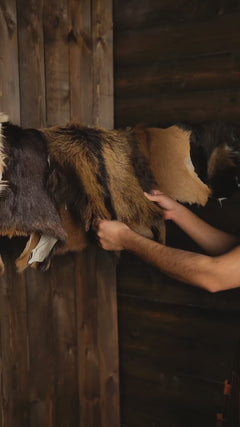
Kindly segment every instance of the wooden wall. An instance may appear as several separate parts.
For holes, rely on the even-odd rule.
[[[115,427],[119,426],[118,352],[117,331],[116,282],[116,269],[113,258],[92,245],[79,256],[69,255],[55,259],[49,272],[42,274],[31,269],[21,276],[16,274],[13,261],[21,245],[19,241],[2,239],[1,247],[5,254],[7,271],[0,281],[0,427]],[[112,4],[110,0],[78,1],[74,0],[1,0],[0,21],[0,110],[8,113],[12,122],[27,127],[39,127],[57,124],[63,125],[71,119],[77,119],[86,124],[99,124],[107,128],[113,127]]]
[[[240,5],[238,0],[174,0],[170,1],[166,0],[133,0],[127,1],[114,0],[114,44],[115,66],[115,124],[120,127],[136,123],[140,121],[150,125],[165,125],[176,121],[187,120],[196,121],[208,119],[222,118],[239,119],[240,115],[240,91],[239,87],[240,71],[240,30],[239,25]]]
[[[235,351],[240,335],[240,290],[235,290],[213,295],[168,278],[132,255],[124,254],[118,272],[118,290],[122,424],[131,427],[214,427],[216,414],[223,409],[223,381],[230,377]],[[120,128],[142,122],[149,126],[164,126],[182,120],[192,122],[220,118],[240,120],[240,4],[238,0],[202,0],[172,0],[127,1],[114,0],[114,51],[115,125]],[[192,208],[201,216],[220,228],[239,233],[240,225],[240,197],[238,193],[230,200],[223,203],[223,207],[211,200],[205,209]],[[168,223],[168,245],[192,250],[199,250],[176,226]]]

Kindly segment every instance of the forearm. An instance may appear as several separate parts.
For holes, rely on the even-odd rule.
[[[208,224],[182,205],[179,205],[177,211],[173,214],[172,220],[187,234],[205,251],[210,255],[216,256],[224,253],[228,251],[234,247],[239,244],[239,239],[232,235],[224,232],[215,228]]]
[[[146,261],[154,265],[164,273],[171,277],[189,284],[200,287],[212,292],[226,289],[237,286],[237,281],[236,284],[223,275],[216,258],[181,250],[165,246],[145,238],[129,230],[124,232],[124,234],[121,239],[124,248],[134,253],[142,258]]]

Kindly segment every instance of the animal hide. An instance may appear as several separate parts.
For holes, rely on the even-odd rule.
[[[22,271],[26,268],[32,250],[41,245],[41,235],[55,236],[58,241],[50,255],[40,265],[42,269],[48,268],[53,253],[63,253],[69,250],[82,250],[86,245],[86,232],[95,229],[98,218],[117,219],[123,221],[137,232],[161,242],[165,242],[165,227],[160,207],[143,197],[143,191],[150,191],[156,184],[145,158],[139,151],[133,134],[125,131],[109,131],[72,124],[64,128],[52,128],[39,131],[30,129],[24,130],[9,123],[3,123],[1,132],[2,150],[2,196],[0,202],[0,234],[12,236],[19,235],[31,235],[26,247],[16,263],[18,271]],[[50,160],[50,167],[47,161],[47,155]]]
[[[0,183],[0,235],[12,237],[21,235],[26,236],[32,233],[50,235],[62,242],[67,238],[53,200],[46,190],[46,182],[48,170],[47,155],[46,144],[40,132],[33,129],[24,130],[17,126],[7,123],[0,123]]]
[[[193,166],[190,155],[190,140],[191,132],[183,129],[175,125],[165,129],[157,128],[145,128],[141,126],[136,127],[135,131],[139,146],[139,149],[143,152],[149,163],[160,190],[164,193],[181,202],[196,203],[204,206],[206,203],[211,192],[208,186],[202,182],[196,173]]]
[[[135,231],[161,242],[165,242],[165,228],[161,209],[143,196],[143,190],[148,192],[157,187],[165,193],[182,202],[195,203],[205,205],[211,192],[206,184],[209,183],[215,193],[220,177],[230,175],[229,184],[236,183],[236,175],[239,164],[238,143],[240,134],[237,129],[217,124],[190,127],[185,125],[175,125],[166,129],[137,127],[133,129],[108,131],[100,128],[87,127],[76,123],[65,126],[38,130],[30,129],[24,130],[9,123],[2,123],[0,137],[0,234],[12,236],[19,235],[31,235],[26,247],[16,263],[18,271],[23,271],[27,266],[31,252],[41,246],[41,236],[48,236],[57,238],[57,243],[40,266],[43,270],[48,268],[53,254],[82,250],[87,244],[86,233],[96,230],[96,223],[99,218],[116,219],[122,221]]]
[[[190,146],[192,162],[199,177],[204,182],[211,188],[213,197],[220,198],[225,197],[230,198],[234,192],[238,190],[238,185],[240,173],[240,125],[222,121],[213,121],[192,125],[181,125],[190,132]]]
[[[57,204],[66,204],[72,217],[83,224],[86,231],[94,229],[96,220],[103,218],[110,219],[117,219],[125,223],[138,232],[161,242],[165,242],[165,229],[160,207],[147,200],[143,195],[143,191],[150,191],[156,184],[148,164],[145,158],[138,149],[136,140],[131,132],[121,131],[107,131],[103,129],[86,127],[78,124],[72,124],[63,128],[56,127],[47,129],[42,131],[46,138],[52,171],[48,181],[48,190],[54,195]]]

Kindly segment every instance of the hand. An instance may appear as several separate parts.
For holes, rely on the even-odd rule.
[[[180,206],[178,202],[173,199],[169,196],[165,194],[158,190],[152,190],[150,194],[145,192],[144,191],[144,195],[148,198],[148,200],[157,202],[159,205],[163,210],[163,214],[165,219],[168,220],[173,219],[178,208]]]
[[[103,249],[108,250],[115,251],[119,251],[124,249],[122,238],[123,233],[130,230],[128,226],[118,221],[100,220],[98,224],[98,230],[97,234],[99,238],[100,243]]]

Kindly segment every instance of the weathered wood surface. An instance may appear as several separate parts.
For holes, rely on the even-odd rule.
[[[47,124],[51,126],[54,125],[65,124],[70,118],[69,62],[68,57],[69,53],[68,46],[68,0],[51,0],[44,3],[44,18],[43,22],[44,28],[45,50],[45,63],[46,85],[47,119]]]
[[[149,418],[149,425],[158,420],[157,426],[175,425],[180,426],[190,426],[195,413],[196,421],[193,425],[200,426],[203,419],[209,427],[214,419],[216,412],[220,411],[222,403],[222,390],[224,380],[230,377],[234,351],[239,337],[239,326],[240,322],[239,311],[233,315],[228,312],[216,312],[210,307],[204,310],[190,307],[168,305],[151,302],[138,298],[119,296],[119,331],[121,338],[120,344],[122,409],[123,423],[131,425],[127,413],[136,410],[136,417],[132,425],[137,427],[138,413]]]
[[[35,0],[18,0],[17,4],[18,10],[18,34],[19,56],[20,88],[21,118],[21,124],[25,127],[42,127],[46,126],[46,110],[45,87],[45,75],[44,46],[42,20],[43,6],[43,0],[39,1]],[[10,117],[14,124],[14,119]]]
[[[84,0],[80,2],[77,0],[70,0],[69,5],[69,30],[68,34],[69,46],[70,76],[71,115],[71,119],[80,121],[89,125],[93,125],[95,121],[93,114],[93,77],[92,30],[91,19],[92,21],[92,13],[91,4],[88,0]]]
[[[20,276],[15,273],[13,261],[22,243],[1,238],[1,243],[6,255],[7,273],[0,281],[0,427],[62,427],[118,427],[120,423],[119,405],[118,340],[116,288],[116,268],[110,256],[91,247],[87,252],[87,263],[85,254],[77,256],[77,262],[72,254],[54,260],[50,271],[46,273],[30,270]],[[48,125],[63,125],[71,119],[77,119],[87,125],[113,126],[112,6],[110,0],[92,2],[69,0],[32,1],[17,0],[17,7],[13,0],[1,3],[0,21],[1,50],[0,57],[1,76],[0,105],[2,111],[6,111],[14,123],[20,123],[25,127],[40,127]],[[92,338],[92,344],[96,350],[93,364],[87,362],[89,343],[82,331],[81,319],[84,319],[85,329]],[[95,395],[95,383],[98,385],[99,400]],[[96,408],[95,414],[88,408]],[[92,300],[96,303],[92,311]],[[84,371],[82,364],[89,369]]]
[[[215,422],[215,414],[223,409],[222,393],[224,380],[231,377],[234,355],[239,339],[240,316],[239,311],[240,289],[215,294],[183,284],[166,276],[134,256],[126,253],[122,258],[118,270],[118,285],[121,391],[122,423],[136,427],[147,425],[164,426],[212,426]],[[193,205],[191,209],[210,223],[228,232],[239,233],[239,192],[230,199],[222,202],[222,208],[217,201],[211,200],[204,209]],[[169,221],[167,229],[167,241],[169,245],[190,250],[199,251],[198,247],[182,232]]]
[[[20,110],[19,87],[19,76],[18,53],[17,24],[16,0],[1,0],[0,5],[0,110],[8,114],[16,124],[20,124]]]
[[[79,392],[82,412],[80,426],[84,427],[87,425],[103,427],[115,427],[119,426],[120,418],[119,410],[118,347],[118,340],[116,288],[116,262],[111,254],[107,254],[95,246],[91,246],[84,251],[82,255],[77,256],[76,280],[77,286],[78,340]]]
[[[221,1],[217,0],[213,0],[210,2],[207,0],[203,0],[200,2],[197,0],[177,0],[170,2],[167,0],[152,0],[148,2],[144,0],[130,0],[127,4],[118,0],[114,0],[114,14],[118,29],[123,30],[144,27],[151,25],[164,25],[166,26],[181,23],[205,21],[224,14],[237,13],[240,9],[239,0],[225,0]]]
[[[115,35],[114,39],[115,91],[115,123],[118,128],[143,122],[149,125],[160,126],[183,120],[192,121],[199,121],[208,119],[230,119],[239,120],[240,116],[239,99],[239,84],[240,32],[238,23],[240,15],[239,2],[234,0],[230,2],[217,0],[210,3],[206,1],[201,2],[180,0],[169,3],[165,1],[159,2],[152,0],[143,5],[142,1],[137,5],[135,0],[128,1],[128,8],[124,3],[116,0],[114,10]]]
[[[112,47],[113,43],[112,3],[112,0],[93,0],[93,14],[92,18],[93,26],[93,70],[94,92],[94,105],[93,114],[96,125],[100,125],[105,128],[109,129],[113,128],[113,51]]]

